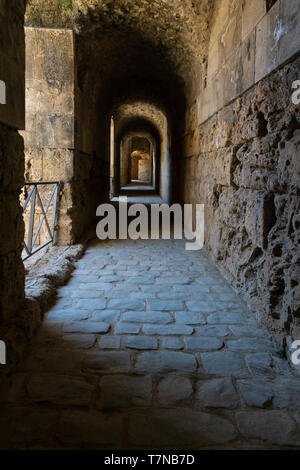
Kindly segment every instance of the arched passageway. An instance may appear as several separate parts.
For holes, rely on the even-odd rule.
[[[3,406],[0,447],[21,448],[183,448],[295,448],[300,446],[299,409],[299,377],[292,361],[292,343],[299,338],[299,202],[300,106],[296,89],[300,71],[299,2],[294,0],[250,0],[245,2],[226,0],[115,0],[31,1],[2,0],[6,13],[0,12],[0,31],[6,39],[0,42],[0,80],[7,82],[0,103],[1,209],[5,230],[1,231],[0,262],[0,337],[7,341],[9,361],[20,366],[1,382],[0,401]],[[57,231],[60,246],[71,245],[80,240],[91,225],[94,232],[96,208],[102,202],[116,202],[124,195],[149,202],[205,204],[205,251],[189,253],[178,240],[120,240],[91,243],[68,284],[59,289],[56,306],[45,312],[54,285],[63,281],[73,268],[70,258],[57,271],[45,269],[24,296],[25,273],[21,257],[24,227],[18,198],[23,182],[25,153],[25,181],[59,180],[63,185]],[[26,357],[21,355],[32,336],[36,337]],[[24,74],[26,79],[26,127],[25,122]],[[23,27],[25,4],[25,41]]]

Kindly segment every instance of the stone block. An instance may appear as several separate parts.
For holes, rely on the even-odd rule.
[[[217,378],[219,379],[203,380],[198,381],[197,386],[196,401],[198,406],[204,407],[219,408],[227,408],[236,407],[239,403],[239,399],[237,394],[234,388],[231,378]]]
[[[141,350],[150,350],[157,349],[158,347],[158,342],[156,338],[148,336],[140,336],[136,335],[134,336],[128,336],[123,339],[123,345],[127,348]]]
[[[29,381],[27,388],[29,400],[36,403],[40,403],[44,402],[56,405],[73,406],[88,406],[91,400],[94,389],[94,386],[90,384],[81,378],[62,376],[54,374],[42,374],[38,375],[33,375]]]
[[[201,446],[219,444],[232,441],[235,437],[235,432],[233,426],[226,420],[217,416],[185,409],[173,409],[167,410],[163,409],[150,413],[134,413],[130,415],[129,426],[129,440],[130,444],[141,447],[160,449],[168,447],[197,446]]]
[[[136,372],[155,373],[174,372],[178,371],[193,372],[197,369],[197,363],[195,357],[192,355],[181,352],[165,351],[158,352],[144,352],[138,355],[136,364],[135,368]]]
[[[137,311],[128,311],[130,312],[125,312],[122,316],[122,320],[125,322],[144,323],[167,324],[173,321],[172,317],[169,313],[165,312],[153,311],[146,311],[141,312]]]
[[[100,398],[98,404],[98,408],[128,408],[142,406],[150,406],[152,399],[152,381],[150,376],[142,377],[134,377],[123,375],[108,376],[102,377],[100,384]]]
[[[201,336],[195,337],[191,337],[185,338],[184,343],[185,341],[185,347],[186,351],[201,351],[218,350],[222,348],[224,343],[219,339],[218,338],[208,337],[199,337]]]
[[[160,380],[158,388],[158,399],[159,403],[169,406],[178,404],[184,401],[190,401],[193,393],[193,389],[191,381],[188,377],[174,375],[170,375]]]
[[[193,333],[193,328],[189,326],[177,324],[167,325],[152,325],[148,324],[143,326],[143,330],[144,334],[151,335],[189,335]]]
[[[223,376],[245,376],[249,375],[249,374],[243,360],[239,354],[235,352],[225,351],[218,351],[216,352],[211,352],[201,353],[201,359],[205,372],[209,374],[213,374]]]
[[[295,423],[286,412],[273,410],[265,410],[263,411],[239,411],[236,415],[236,419],[239,429],[243,436],[249,439],[261,439],[272,444],[298,446],[300,445],[300,434]]]

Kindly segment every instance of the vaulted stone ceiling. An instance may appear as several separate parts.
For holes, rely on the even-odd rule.
[[[105,101],[109,102],[113,99],[120,102],[131,97],[160,102],[165,101],[167,107],[180,106],[184,99],[183,94],[184,86],[189,82],[195,61],[199,64],[205,56],[209,32],[209,20],[212,15],[214,0],[73,0],[71,9],[64,10],[62,5],[70,2],[55,0],[29,0],[26,15],[26,24],[32,26],[55,27],[69,27],[75,30],[78,40],[78,66],[79,86],[94,86],[96,81],[105,91],[100,104],[105,107]]]

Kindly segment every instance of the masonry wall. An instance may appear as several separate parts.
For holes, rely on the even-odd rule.
[[[74,93],[75,83],[74,44],[73,31],[56,29],[32,28],[27,27],[26,32],[26,128],[23,134],[25,147],[25,178],[27,182],[46,181],[59,181],[63,183],[63,195],[60,205],[58,240],[61,244],[70,243],[74,240],[72,215],[69,210],[72,206],[75,142],[75,116]],[[43,199],[47,200],[48,190],[41,187],[40,191]],[[37,224],[42,215],[37,206]],[[48,238],[48,233],[44,230],[41,235]],[[41,238],[39,242],[46,241]]]
[[[24,269],[21,257],[24,227],[21,208],[19,202],[19,194],[24,181],[24,155],[23,140],[17,130],[24,128],[24,105],[25,101],[24,80],[25,59],[23,22],[24,16],[24,2],[19,0],[0,0],[0,80],[4,81],[6,86],[6,104],[0,104],[0,221],[1,225],[0,236],[0,338],[6,342],[7,348],[7,356],[10,363],[17,361],[19,357],[21,348],[29,334],[31,318],[30,313],[26,311],[24,292]]]
[[[287,334],[299,339],[300,329],[299,245],[300,133],[300,107],[292,103],[292,83],[300,78],[299,37],[300,3],[287,0],[278,0],[270,11],[266,13],[266,2],[259,0],[244,2],[231,2],[224,0],[219,2],[213,22],[207,62],[203,81],[197,93],[191,98],[186,121],[184,195],[185,202],[205,203],[206,225],[206,245],[216,263],[235,288],[245,296],[254,310],[259,312],[280,341]]]

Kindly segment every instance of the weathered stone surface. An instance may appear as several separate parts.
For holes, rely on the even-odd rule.
[[[82,309],[80,308],[91,310],[101,310],[105,308],[106,306],[106,301],[103,299],[89,299],[91,298],[87,299],[75,300],[74,304],[75,308]]]
[[[65,324],[63,328],[64,333],[65,332],[74,333],[107,333],[110,327],[110,324],[102,322],[88,321],[81,321],[83,322],[75,321],[69,321],[71,322]]]
[[[130,310],[135,310],[140,311],[138,310],[143,310],[145,305],[143,301],[135,300],[115,299],[113,299],[109,301],[109,308],[113,309]]]
[[[91,400],[92,394],[94,390],[94,386],[78,377],[69,377],[50,374],[42,374],[31,377],[27,386],[28,394],[30,401],[35,402],[43,402],[66,406],[71,405],[84,406],[88,406]]]
[[[47,320],[60,320],[60,319],[69,321],[70,322],[74,322],[82,320],[86,320],[89,318],[90,314],[89,310],[71,309],[66,308],[62,310],[54,310],[48,313],[47,314]]]
[[[144,312],[140,312],[134,311],[132,312],[125,312],[122,316],[122,320],[125,322],[133,322],[137,323],[139,322],[143,323],[147,323],[166,324],[172,322],[173,319],[172,319],[171,315],[165,312],[150,311]]]
[[[194,325],[205,324],[206,322],[205,318],[204,318],[203,314],[195,312],[176,312],[175,316],[176,320],[177,323],[189,325]]]
[[[77,333],[79,334],[72,334],[64,335],[63,337],[63,341],[65,341],[65,345],[71,348],[88,349],[93,347],[96,341],[96,336],[92,334],[83,334]]]
[[[193,333],[193,328],[189,326],[177,324],[173,324],[171,325],[144,325],[143,327],[143,331],[145,334],[156,335],[188,335]]]
[[[220,339],[211,337],[205,338],[207,337],[202,337],[198,336],[200,337],[189,337],[185,338],[184,343],[185,341],[185,347],[186,351],[195,351],[216,350],[220,349],[223,347],[223,343]]]
[[[118,349],[120,348],[121,338],[118,336],[110,336],[106,335],[108,336],[101,336],[101,337],[98,342],[99,346],[99,348],[104,349]]]
[[[300,435],[295,423],[289,416],[287,413],[280,411],[266,410],[264,411],[241,411],[236,413],[236,418],[239,429],[243,436],[247,438],[261,439],[273,444],[283,445],[300,446]]]
[[[142,350],[147,349],[151,350],[153,349],[157,349],[158,347],[158,342],[156,338],[147,336],[140,336],[134,335],[136,336],[128,336],[124,338],[123,343],[125,347],[132,349]]]
[[[115,322],[119,319],[120,313],[120,311],[118,310],[110,310],[106,309],[102,311],[94,311],[91,317],[91,320],[94,321],[106,322],[108,323]]]
[[[104,413],[82,411],[63,411],[58,427],[55,432],[56,436],[59,441],[69,445],[76,445],[83,444],[92,446],[93,444],[102,445],[120,445],[122,433],[122,417],[118,414],[110,414],[109,416]]]
[[[253,352],[270,350],[274,349],[273,344],[268,340],[266,338],[262,339],[250,338],[245,337],[235,340],[233,340],[227,341],[227,345],[230,350],[237,351],[246,351]]]
[[[197,367],[197,364],[194,356],[186,353],[169,351],[162,351],[160,352],[148,352],[142,353],[138,356],[135,368],[137,372],[151,372],[155,373],[162,372],[182,371],[191,372],[195,371]]]
[[[183,341],[181,338],[175,337],[164,337],[162,340],[162,347],[165,349],[174,349],[178,350],[183,349],[184,345]]]
[[[300,379],[286,378],[277,378],[271,380],[260,378],[238,381],[237,383],[243,397],[249,406],[264,407],[270,403],[276,407],[281,408],[291,408],[300,406],[300,399],[299,395]]]
[[[181,448],[184,446],[201,445],[218,444],[232,441],[235,437],[234,428],[229,422],[222,418],[204,413],[182,409],[183,410],[160,410],[150,414],[135,414],[130,417],[129,428],[129,442],[140,447],[145,446],[162,449],[167,446],[173,446]]]
[[[192,384],[189,378],[183,376],[171,375],[162,379],[159,384],[158,391],[158,399],[160,403],[168,405],[175,405],[183,401],[189,401],[193,393],[193,389]]]
[[[151,405],[152,397],[152,381],[150,376],[144,377],[132,377],[123,375],[123,376],[115,375],[117,376],[107,376],[102,378],[100,384],[100,397],[98,405],[98,408],[128,408],[138,406],[147,406]]]
[[[222,379],[200,380],[197,384],[197,389],[196,398],[198,406],[210,407],[217,408],[225,408],[236,407],[239,403],[239,399],[237,394],[233,386],[231,378],[224,378]]]
[[[124,351],[89,351],[85,356],[83,362],[83,367],[88,369],[92,369],[97,371],[112,372],[119,372],[123,373],[129,372],[130,366],[130,357],[128,353]]]
[[[182,310],[183,308],[183,304],[181,301],[171,300],[152,300],[152,299],[148,301],[150,309],[152,310],[165,311],[171,311]]]
[[[196,300],[198,301],[190,301],[186,302],[187,309],[193,312],[212,312],[216,310],[216,307],[214,302],[204,301],[200,301]]]
[[[217,352],[213,352],[201,353],[201,359],[205,372],[212,374],[223,376],[247,376],[248,372],[244,363],[241,357],[238,353],[227,351],[219,351]]]
[[[129,323],[119,322],[118,323],[115,328],[115,333],[118,334],[137,334],[139,333],[141,329],[141,325]]]
[[[229,330],[227,326],[223,325],[217,325],[215,326],[207,326],[199,327],[195,328],[196,332],[197,335],[204,336],[223,337],[227,337],[229,334]]]

